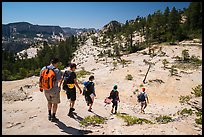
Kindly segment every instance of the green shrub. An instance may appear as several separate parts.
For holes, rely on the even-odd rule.
[[[117,67],[117,62],[114,61],[113,63],[114,69]]]
[[[185,96],[180,96],[179,98],[179,102],[183,104],[185,103],[189,103],[188,102],[192,97],[189,95]]]
[[[181,61],[182,59],[182,57],[177,56],[173,58],[177,59],[175,60],[177,61]]]
[[[164,116],[166,115],[162,116],[161,115],[158,117],[156,117],[156,121],[159,123],[165,124],[172,121],[172,118],[169,116]]]
[[[76,73],[77,77],[79,78],[83,77],[81,78],[85,78],[86,75],[90,75],[92,73],[88,71],[86,71],[83,67],[82,70],[81,70],[77,72]]]
[[[2,80],[9,80],[11,73],[9,70],[2,70]]]
[[[23,78],[27,76],[28,72],[28,70],[24,68],[19,68],[19,72],[20,76],[24,77]]]
[[[175,58],[177,62],[174,66],[177,68],[182,69],[197,69],[201,64],[202,66],[202,60],[201,60],[197,57],[194,55],[191,56],[191,58],[188,54],[189,57],[181,57],[177,56],[173,58]],[[184,55],[182,56],[186,56],[188,55]]]
[[[96,69],[97,68],[94,68],[90,71],[95,71]]]
[[[195,119],[196,124],[202,124],[202,117],[198,118]]]
[[[145,64],[146,65],[154,65],[156,63],[153,63],[149,61],[148,62],[145,58],[143,61]]]
[[[202,84],[198,85],[194,88],[192,88],[194,92],[190,92],[196,96],[194,97],[198,97],[202,96]]]
[[[133,91],[133,94],[135,94],[140,90],[136,89],[137,90]]]
[[[166,60],[168,59],[163,59],[162,63],[164,66],[164,68],[166,68],[166,64],[170,63]]]
[[[29,74],[28,72],[27,76],[30,77],[34,75],[34,70],[29,70]]]
[[[65,67],[62,62],[59,62],[58,64],[58,68],[61,70],[63,70]]]
[[[94,115],[95,116],[91,116],[85,117],[81,122],[80,120],[80,124],[86,126],[90,125],[103,124],[105,123],[106,118],[104,118]]]
[[[202,60],[201,60],[197,57],[194,55],[192,55],[190,59],[190,62],[196,65],[202,65]]]
[[[196,116],[202,116],[202,110],[198,110],[200,111],[195,112]]]
[[[128,74],[126,77],[127,80],[132,80],[133,78],[131,74]]]
[[[122,59],[120,63],[122,66],[123,67],[127,64],[131,63],[130,62],[129,60]]]
[[[176,68],[175,70],[176,66],[174,65],[172,65],[170,70],[169,71],[171,75],[172,76],[178,74],[178,72]]]
[[[10,81],[14,80],[18,80],[24,78],[18,73],[16,73],[16,74],[9,77],[9,80],[12,80]]]
[[[123,120],[127,123],[127,127],[128,126],[135,124],[142,124],[143,122],[147,124],[152,124],[154,123],[146,119],[142,118],[138,118],[134,116],[132,116],[125,114],[117,113],[116,116],[120,118],[125,119]]]
[[[182,51],[183,62],[184,61],[189,61],[190,58],[189,53],[188,51],[190,50],[186,50],[186,49]]]
[[[187,114],[192,115],[193,113],[192,109],[189,109],[185,108],[179,113],[182,115]]]
[[[35,76],[39,76],[40,74],[41,69],[39,68],[37,69],[35,69],[34,74]]]

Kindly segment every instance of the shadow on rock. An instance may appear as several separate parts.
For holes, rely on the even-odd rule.
[[[79,122],[83,120],[83,118],[76,113],[74,112],[72,112],[70,116],[69,114],[69,117],[74,119]]]
[[[78,129],[68,126],[66,126],[63,122],[59,121],[57,121],[55,125],[59,127],[62,131],[60,132],[64,132],[68,134],[75,135],[82,135],[92,133],[92,131],[90,130],[82,130]]]

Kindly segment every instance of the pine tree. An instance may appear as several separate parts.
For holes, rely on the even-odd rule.
[[[164,22],[163,26],[164,24],[164,29],[165,35],[163,37],[164,41],[167,41],[167,35],[166,35],[168,30],[169,20],[169,15],[170,11],[168,5],[165,10],[163,16],[164,20],[163,24]]]
[[[180,21],[179,23],[180,19],[178,12],[175,7],[173,7],[169,15],[169,18],[168,31],[170,35],[168,39],[168,41],[173,42],[177,39],[176,32],[179,27]]]
[[[160,42],[158,43],[162,42],[161,37],[163,31],[162,24],[163,26],[163,21],[162,14],[160,10],[159,10],[153,14],[151,29],[150,33],[152,33],[152,38],[153,42]]]

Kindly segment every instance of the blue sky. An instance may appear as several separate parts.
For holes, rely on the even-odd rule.
[[[171,9],[175,6],[177,10],[180,9],[187,8],[191,2],[2,2],[2,23],[5,24],[9,23],[26,21],[32,24],[45,25],[58,25],[62,27],[83,28],[92,28],[101,29],[105,25],[111,21],[116,20],[124,24],[126,20],[134,19],[138,16],[146,17],[148,14],[152,14],[156,11],[161,9],[162,13],[167,6]]]

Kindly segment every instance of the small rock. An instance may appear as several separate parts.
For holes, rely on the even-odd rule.
[[[193,128],[198,131],[201,131],[201,129],[197,127]]]
[[[22,87],[18,90],[23,91],[23,88]]]
[[[23,128],[24,126],[23,125],[18,128]]]
[[[110,120],[114,119],[115,118],[111,117]]]
[[[35,116],[30,116],[29,119],[31,119],[35,117],[37,117],[37,115],[33,115]]]

